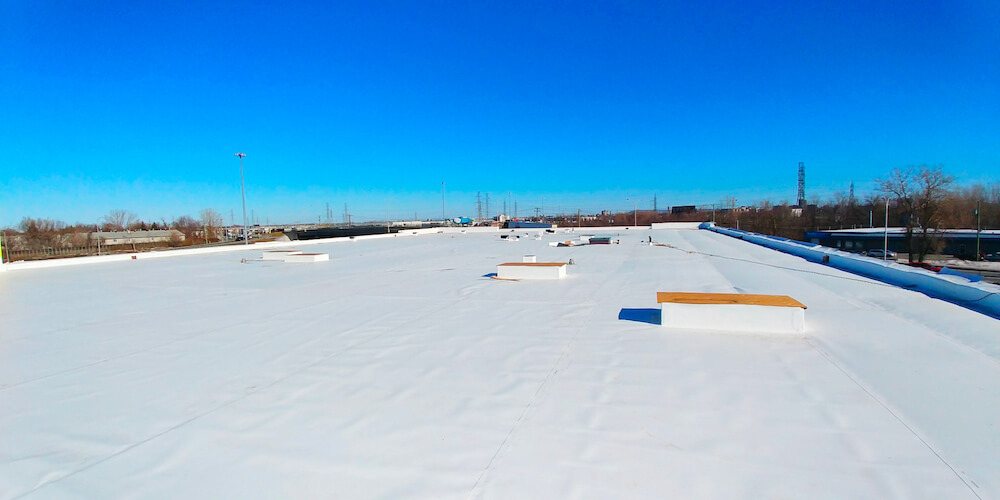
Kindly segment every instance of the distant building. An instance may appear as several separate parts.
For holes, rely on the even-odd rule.
[[[810,231],[805,233],[805,240],[816,244],[853,252],[862,252],[872,249],[882,249],[885,243],[886,231],[882,228],[861,228],[855,229],[820,231]],[[974,258],[976,247],[976,229],[949,229],[935,232],[943,244],[942,254],[960,256]],[[992,253],[1000,251],[1000,230],[983,230],[980,234],[980,252],[985,253]],[[888,229],[888,249],[901,253],[908,253],[905,241],[905,228],[895,227]],[[914,233],[921,231],[915,228]]]
[[[392,221],[391,224],[393,227],[416,228],[420,228],[426,225],[430,225],[433,223],[419,220],[403,220],[401,221]]]
[[[531,222],[525,221],[521,221],[511,220],[504,223],[503,228],[551,228],[556,227],[550,223]]]
[[[99,238],[101,245],[116,245],[139,244],[159,243],[175,241],[185,241],[185,236],[182,232],[175,230],[139,230],[135,231],[104,231],[93,233],[94,237]]]
[[[694,205],[688,205],[684,206],[675,206],[671,207],[671,214],[678,214],[691,213],[696,211],[698,208]]]

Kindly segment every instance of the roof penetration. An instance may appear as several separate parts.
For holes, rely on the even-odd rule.
[[[330,260],[297,266],[262,258],[261,249],[0,273],[0,498],[181,497],[664,498],[999,498],[1000,487],[1000,322],[961,307],[709,231],[588,229],[590,233],[620,241],[618,245],[549,246],[573,235],[518,229],[519,241],[501,240],[495,230],[395,236],[294,246],[306,252],[328,254]],[[803,334],[662,328],[659,292],[790,296],[809,308]],[[492,280],[498,263],[520,262],[527,253],[541,262],[570,262],[564,280]]]

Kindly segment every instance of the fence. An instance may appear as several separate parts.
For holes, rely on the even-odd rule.
[[[5,254],[4,262],[12,262],[20,260],[34,260],[95,255],[99,254],[97,246],[68,247],[58,247],[35,249],[12,249],[5,246],[3,250]],[[133,252],[133,244],[123,245],[100,245],[100,255]],[[135,250],[146,250],[154,248],[164,248],[169,246],[162,243],[146,243],[142,244],[135,244]]]

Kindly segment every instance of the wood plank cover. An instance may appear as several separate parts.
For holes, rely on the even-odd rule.
[[[567,265],[567,263],[553,262],[534,263],[528,262],[513,262],[509,263],[503,263],[498,266],[518,266],[541,267],[558,267]]]
[[[657,303],[713,304],[717,305],[728,304],[752,305],[807,308],[804,304],[788,296],[778,295],[711,293],[669,292],[657,292]]]

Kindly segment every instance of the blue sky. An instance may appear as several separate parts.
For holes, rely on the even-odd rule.
[[[245,151],[248,207],[261,223],[306,222],[325,216],[327,202],[339,222],[346,203],[356,219],[441,216],[441,182],[445,183],[447,216],[475,215],[475,192],[490,193],[492,213],[508,198],[518,202],[519,213],[614,209],[649,208],[656,193],[660,206],[713,203],[731,195],[741,202],[794,200],[798,161],[806,162],[808,197],[828,197],[855,182],[858,194],[870,192],[874,179],[901,165],[940,164],[961,183],[1000,182],[1000,3],[996,2],[478,2],[0,2],[0,13],[0,226],[14,225],[26,216],[92,223],[113,209],[128,209],[146,220],[170,219],[209,208],[240,218],[239,166],[233,153]]]

